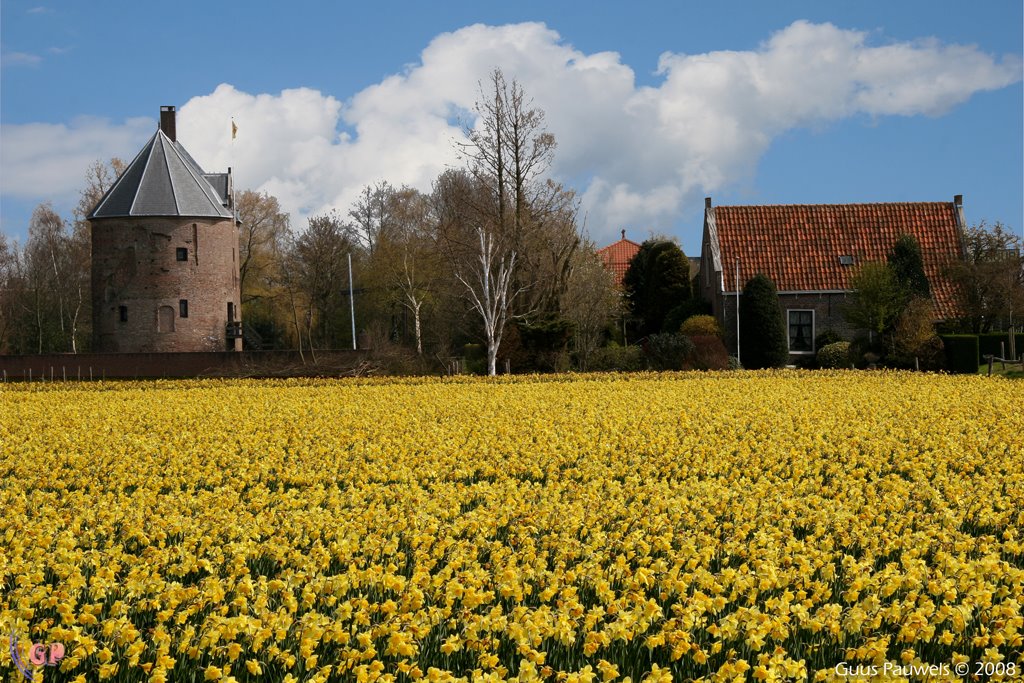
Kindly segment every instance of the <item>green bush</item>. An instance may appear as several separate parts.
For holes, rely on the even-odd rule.
[[[846,341],[839,333],[831,329],[826,329],[820,333],[815,337],[814,346],[815,349],[820,349],[827,345],[842,341]]]
[[[649,336],[644,345],[644,352],[652,369],[659,370],[680,370],[686,368],[693,356],[696,349],[694,343],[687,337],[681,334],[655,334]]]
[[[950,373],[973,374],[978,373],[979,359],[979,339],[977,335],[946,335],[941,337],[944,346],[946,359],[946,367]]]
[[[979,353],[978,364],[986,362],[985,355],[991,355],[1002,358],[1001,353],[1005,352],[1008,358],[1010,351],[1009,336],[1009,332],[996,332],[994,333],[985,333],[978,335],[979,343]],[[1024,353],[1024,335],[1020,334],[1016,334],[1015,343],[1018,357]]]
[[[823,346],[818,350],[817,357],[817,361],[819,366],[824,369],[841,369],[851,367],[850,354],[851,343],[844,341],[838,341]]]
[[[785,366],[789,359],[787,333],[775,284],[765,274],[758,274],[749,280],[744,288],[740,304],[740,314],[741,360],[744,366],[751,369],[778,368]]]
[[[485,346],[477,343],[468,343],[463,346],[463,356],[465,360],[465,371],[471,374],[486,374],[488,369],[487,366],[487,355]]]
[[[621,346],[615,345],[597,349],[593,352],[589,361],[588,369],[595,371],[610,371],[635,372],[644,369],[644,358],[642,349],[635,346]]]
[[[679,332],[682,324],[689,319],[696,316],[706,315],[710,313],[710,306],[706,301],[699,299],[691,298],[670,310],[666,316],[662,325],[661,332],[666,333],[672,333]]]
[[[688,318],[683,322],[678,331],[682,334],[690,337],[711,335],[721,337],[722,331],[717,319],[713,316],[709,315],[695,315]]]

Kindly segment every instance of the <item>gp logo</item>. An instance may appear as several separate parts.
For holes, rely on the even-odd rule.
[[[65,655],[65,646],[61,643],[42,644],[38,643],[32,644],[28,652],[28,662],[23,661],[16,636],[12,632],[9,642],[10,655],[16,667],[29,682],[34,680],[33,672],[35,668],[45,666],[58,666]]]

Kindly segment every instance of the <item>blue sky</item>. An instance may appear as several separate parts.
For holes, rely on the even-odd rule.
[[[588,230],[597,243],[611,241],[622,227],[638,239],[653,231],[677,235],[689,254],[698,254],[704,195],[722,204],[944,201],[963,193],[968,221],[1001,221],[1020,234],[1024,221],[1024,96],[1021,83],[1024,22],[1020,0],[985,2],[658,2],[377,3],[109,2],[95,3],[3,0],[0,19],[0,227],[6,235],[24,240],[32,207],[44,200],[69,215],[89,162],[114,156],[131,158],[154,129],[160,104],[179,107],[179,139],[209,172],[232,166],[238,186],[270,191],[292,212],[292,225],[301,229],[308,215],[335,208],[344,213],[363,185],[383,179],[429,189],[430,180],[456,160],[450,141],[459,135],[457,117],[472,108],[478,81],[495,65],[519,80],[547,114],[548,127],[560,144],[551,174],[579,192]],[[228,132],[233,117],[240,131],[233,143]]]

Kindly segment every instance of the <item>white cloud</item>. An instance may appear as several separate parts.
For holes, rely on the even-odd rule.
[[[130,161],[155,129],[153,118],[135,118],[116,124],[104,119],[80,117],[67,124],[5,124],[0,127],[0,167],[2,171],[3,195],[26,199],[52,200],[61,201],[76,196],[81,189],[88,167],[98,159],[107,160],[115,156]]]
[[[0,63],[4,67],[27,66],[38,66],[42,61],[42,57],[38,55],[24,52],[4,52],[0,57]]]
[[[293,224],[300,228],[306,215],[335,208],[345,213],[363,185],[384,179],[425,189],[445,167],[458,161],[451,141],[462,136],[454,118],[473,108],[478,84],[495,65],[519,80],[547,117],[548,128],[558,140],[553,175],[578,187],[591,234],[600,241],[614,236],[623,225],[669,231],[685,203],[750,178],[773,138],[793,128],[819,125],[855,115],[940,115],[977,92],[1001,88],[1021,79],[1021,60],[1016,56],[997,60],[973,47],[942,44],[934,40],[871,46],[866,33],[799,21],[773,35],[756,50],[691,55],[664,53],[658,64],[660,83],[655,87],[637,87],[632,69],[615,52],[585,54],[562,42],[557,32],[539,23],[493,26],[475,25],[438,36],[423,50],[420,61],[345,100],[304,87],[275,94],[248,94],[225,84],[179,108],[178,137],[207,170],[235,169],[236,186],[271,191],[293,215]],[[78,187],[87,161],[124,153],[125,144],[141,145],[138,124],[76,123],[69,127],[4,126],[4,193],[26,192],[60,175],[60,186]],[[8,153],[8,140],[23,139],[18,154]],[[239,128],[234,144],[229,133],[232,116]],[[9,187],[8,177],[32,177]]]

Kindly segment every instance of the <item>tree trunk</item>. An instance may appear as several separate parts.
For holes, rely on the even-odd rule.
[[[487,345],[488,371],[488,376],[496,376],[496,355],[498,350],[498,346],[493,340],[489,339]]]
[[[420,312],[421,304],[417,302],[413,309],[417,355],[422,356],[423,352],[422,347],[422,337]]]

